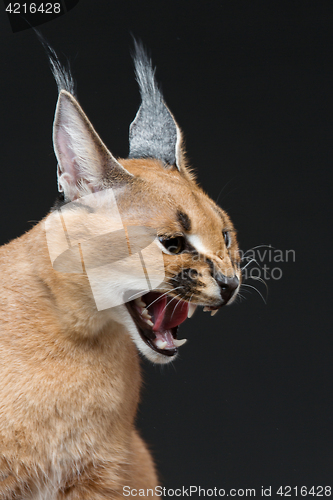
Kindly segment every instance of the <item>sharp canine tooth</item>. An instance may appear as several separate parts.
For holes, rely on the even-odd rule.
[[[143,302],[141,297],[135,299],[135,303],[140,307],[146,307],[146,306],[145,302]]]
[[[178,347],[179,347],[186,343],[187,341],[187,339],[183,339],[177,340],[179,339],[174,339],[174,341],[173,341],[175,346]]]
[[[190,302],[188,312],[188,318],[191,318],[193,315],[195,311],[197,306],[195,304],[191,304]]]
[[[206,305],[203,309],[203,312],[209,312],[210,310]]]
[[[211,316],[214,316],[218,311],[218,309],[214,310],[211,311]]]
[[[145,321],[149,326],[153,327],[154,325],[154,323],[153,322],[149,320],[145,320]]]
[[[161,339],[157,339],[155,342],[156,347],[160,349],[165,349],[165,348],[167,345],[167,341],[162,341]]]

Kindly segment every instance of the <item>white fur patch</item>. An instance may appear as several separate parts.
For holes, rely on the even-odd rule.
[[[191,245],[201,254],[209,254],[209,251],[202,242],[200,236],[196,235],[188,235],[187,238]]]

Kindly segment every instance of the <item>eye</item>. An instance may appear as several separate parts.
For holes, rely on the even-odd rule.
[[[231,239],[229,231],[223,231],[222,234],[223,232],[224,241],[227,248],[229,248],[231,243]]]
[[[181,236],[177,236],[179,237],[167,238],[163,237],[159,237],[159,240],[168,251],[172,254],[179,254],[184,251],[186,244],[185,239]]]

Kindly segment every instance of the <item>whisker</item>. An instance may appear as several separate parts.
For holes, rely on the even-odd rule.
[[[219,201],[220,196],[224,190],[235,178],[234,176],[233,178],[228,181],[223,187],[219,193],[219,194],[215,202],[217,205],[218,203],[218,199]]]
[[[253,262],[256,262],[256,260],[252,258],[245,266],[241,267],[241,270],[243,270],[247,268],[247,266]]]
[[[133,297],[137,296],[137,293],[139,292],[135,293],[128,298],[127,301],[128,303]],[[169,289],[164,288],[164,290],[161,286],[160,290],[163,290],[161,291],[165,290],[170,291]]]
[[[250,248],[252,249],[249,249],[244,253],[243,258],[245,257],[247,253],[253,250],[260,248],[266,247],[267,248],[272,248],[272,249],[276,248],[271,245],[263,244],[264,245],[260,245]]]
[[[181,297],[181,294],[177,295],[171,299],[169,303],[167,303],[162,312],[164,313],[165,310],[167,306],[169,306],[170,303],[175,299],[177,299],[177,297]],[[173,312],[172,314],[170,319],[172,318]],[[178,305],[177,303],[176,306]]]
[[[267,283],[260,277],[254,277],[250,276],[249,279],[251,279],[256,280],[261,282],[265,285],[266,289],[266,300],[267,302],[268,295],[268,291],[269,291]]]
[[[250,259],[257,264],[257,267],[258,265],[260,269],[262,269],[262,265],[255,259],[254,258]],[[247,265],[240,269],[245,269],[247,266],[251,261],[249,261]],[[244,258],[247,259],[249,258]]]
[[[178,289],[182,287],[180,286],[175,288],[174,288],[171,290],[169,290],[165,293],[158,297],[148,305],[145,307],[147,308],[149,307],[154,303],[163,297],[168,294],[168,292],[177,290]]]
[[[173,310],[172,315],[171,313],[171,318],[169,319],[172,319],[174,313],[177,307],[180,303],[180,301],[178,301]],[[169,302],[169,304],[171,303],[173,299]],[[181,294],[180,294],[176,297],[181,296]]]
[[[238,299],[240,303],[242,300],[246,300],[248,298],[244,296],[240,293],[239,291],[235,300],[235,303]],[[246,289],[245,291],[247,291]],[[249,290],[248,292],[250,292]]]
[[[255,287],[254,286],[243,283],[241,286],[244,286],[249,287],[255,290],[261,297],[265,304],[266,305],[267,303],[260,291]]]

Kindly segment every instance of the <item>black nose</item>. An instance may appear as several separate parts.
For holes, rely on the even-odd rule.
[[[215,277],[215,279],[220,288],[221,297],[225,304],[230,300],[233,295],[239,284],[239,280],[237,276],[229,277],[224,276],[222,273],[218,273]]]

